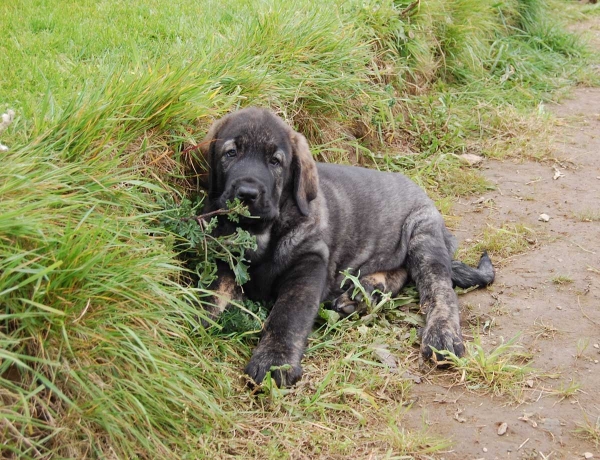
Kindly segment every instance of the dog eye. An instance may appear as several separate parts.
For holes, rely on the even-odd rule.
[[[229,150],[225,152],[225,156],[232,158],[236,156],[237,155],[237,151],[234,149],[229,149]]]
[[[272,157],[269,161],[269,162],[272,166],[276,166],[280,165],[281,162],[279,158],[277,157]]]

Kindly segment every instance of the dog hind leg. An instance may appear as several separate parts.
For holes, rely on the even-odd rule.
[[[390,293],[395,296],[406,283],[408,276],[407,269],[401,268],[400,269],[378,272],[360,277],[359,280],[369,300],[366,300],[361,292],[352,299],[352,294],[355,288],[351,287],[332,302],[332,309],[337,312],[345,316],[349,315],[356,312],[361,314],[365,309],[367,303],[371,303],[374,299],[374,292],[377,291],[384,293]]]

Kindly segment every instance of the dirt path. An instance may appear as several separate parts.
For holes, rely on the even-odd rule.
[[[442,456],[448,459],[566,459],[584,458],[584,452],[600,459],[600,445],[575,433],[579,425],[587,423],[600,426],[600,205],[600,89],[581,88],[574,91],[570,99],[548,109],[557,117],[552,142],[557,162],[487,162],[482,173],[497,189],[483,196],[485,202],[477,204],[477,197],[457,203],[453,213],[462,217],[456,233],[460,240],[480,238],[482,230],[488,225],[499,228],[506,223],[522,224],[534,231],[531,250],[501,262],[493,288],[462,295],[461,304],[470,306],[470,314],[492,325],[484,330],[483,343],[488,350],[521,332],[519,343],[534,356],[532,364],[537,374],[525,388],[522,402],[516,403],[508,397],[478,396],[461,384],[442,379],[414,386],[413,394],[417,399],[407,418],[418,424],[421,419],[436,433],[453,439],[453,449]],[[600,20],[576,26],[577,30],[593,30],[600,48]],[[505,435],[498,436],[498,427],[503,422],[509,425]],[[550,217],[548,223],[537,220],[543,212]]]

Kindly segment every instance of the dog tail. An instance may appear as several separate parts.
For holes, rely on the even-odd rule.
[[[486,251],[485,250],[481,257],[477,268],[470,267],[462,262],[455,260],[452,261],[452,279],[453,285],[461,288],[480,287],[484,287],[492,283],[495,277],[495,271],[491,261]]]

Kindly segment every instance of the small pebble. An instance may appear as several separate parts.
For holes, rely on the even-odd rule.
[[[562,310],[562,306],[558,306],[556,307],[558,310]]]
[[[594,363],[597,364],[598,364],[599,360],[594,360]]]
[[[593,454],[589,452],[586,452],[583,454],[584,458],[589,459],[593,458],[594,456]]]
[[[500,424],[497,431],[497,434],[500,436],[504,435],[507,431],[507,426],[508,426],[506,422],[504,422]]]
[[[478,165],[479,163],[483,162],[484,158],[481,156],[473,154],[462,154],[458,156],[462,159],[467,163],[472,166]]]
[[[599,349],[600,347],[600,345],[597,343],[596,342],[593,346],[594,348]]]
[[[485,452],[486,454],[488,450],[485,446],[483,449],[484,454]]]
[[[538,218],[539,221],[548,222],[550,220],[550,216],[544,213],[545,214],[540,214],[540,216]]]

